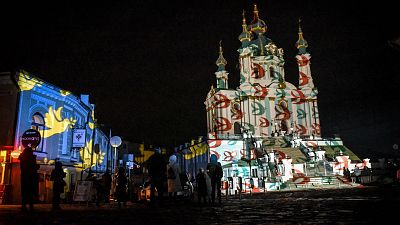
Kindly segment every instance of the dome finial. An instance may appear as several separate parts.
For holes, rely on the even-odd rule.
[[[254,17],[258,19],[259,17],[258,13],[259,13],[257,6],[256,2],[255,4],[254,2],[254,8],[253,13],[254,11]]]
[[[242,33],[240,34],[238,38],[242,43],[242,47],[247,46],[247,43],[251,41],[252,36],[250,32],[248,31],[246,21],[245,14],[245,10],[243,10],[242,15]]]
[[[301,24],[301,18],[298,18],[298,21],[299,33],[302,33]]]
[[[257,4],[254,4],[253,16],[253,20],[250,23],[250,28],[251,32],[252,32],[258,35],[260,34],[264,34],[267,30],[267,28],[266,24],[263,20],[259,18],[259,12],[257,6]]]
[[[304,54],[308,53],[307,52],[306,48],[308,47],[308,44],[306,40],[304,39],[303,34],[301,27],[301,18],[299,18],[298,23],[299,30],[298,31],[298,41],[296,42],[296,46],[299,51],[298,53],[299,55]]]
[[[216,64],[218,67],[218,71],[222,71],[225,70],[225,66],[227,63],[227,62],[223,56],[222,41],[223,40],[220,40],[219,45],[219,56],[216,62]]]

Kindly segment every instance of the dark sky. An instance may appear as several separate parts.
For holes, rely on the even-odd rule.
[[[237,64],[239,43],[237,38],[241,31],[241,10],[246,9],[248,22],[252,17],[252,1],[227,0],[223,1],[158,1],[148,0],[144,1],[76,1],[54,1],[50,3],[23,3],[0,7],[0,23],[2,40],[0,44],[0,67],[2,71],[21,68],[57,86],[71,91],[75,94],[90,94],[92,103],[96,104],[96,116],[99,122],[111,127],[114,135],[118,135],[127,140],[165,146],[181,144],[206,133],[206,114],[203,102],[211,85],[215,85],[216,60],[218,56],[218,41],[222,40],[225,57],[228,61],[227,70],[230,74],[229,85],[233,89],[239,84],[239,73]],[[346,145],[363,157],[373,156],[379,153],[398,154],[399,150],[393,150],[393,144],[400,144],[400,135],[399,104],[400,51],[390,47],[388,41],[400,36],[400,15],[390,1],[381,1],[370,4],[364,1],[284,1],[272,0],[258,2],[261,18],[265,20],[268,26],[267,36],[285,50],[285,75],[287,80],[297,86],[297,66],[295,61],[297,34],[297,20],[301,16],[304,36],[308,42],[312,60],[311,69],[315,84],[319,90],[319,109],[323,137],[330,137],[339,133]]]

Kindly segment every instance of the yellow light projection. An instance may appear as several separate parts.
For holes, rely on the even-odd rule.
[[[190,147],[190,151],[189,153],[184,155],[185,159],[188,160],[204,154],[207,153],[208,147],[209,146],[205,143],[200,143],[200,144]]]
[[[93,140],[88,141],[90,142],[86,142],[86,144],[84,148],[81,148],[80,153],[80,158],[84,159],[84,164],[88,165],[92,167],[96,166],[96,163],[101,164],[103,163],[104,159],[106,153],[104,152],[100,149],[99,154],[95,154],[97,153],[93,152],[93,158],[91,158],[92,156],[92,142]],[[92,165],[91,163],[92,160]]]
[[[36,86],[41,86],[44,82],[37,79],[33,77],[28,74],[27,74],[22,71],[18,73],[20,74],[19,75],[18,84],[22,92],[23,91],[31,90]]]
[[[66,90],[60,90],[60,94],[65,97],[66,96],[72,93]]]
[[[95,122],[89,122],[91,121],[88,122],[89,128],[93,130],[95,126]],[[91,115],[92,121],[96,121],[94,117],[94,110],[92,110]]]
[[[53,135],[57,134],[62,133],[69,127],[70,129],[76,123],[76,119],[71,118],[73,117],[67,118],[62,118],[61,114],[63,107],[59,107],[57,110],[53,110],[52,106],[50,106],[48,111],[45,115],[45,124],[47,128],[44,133],[44,137],[42,138],[47,138],[52,136]]]

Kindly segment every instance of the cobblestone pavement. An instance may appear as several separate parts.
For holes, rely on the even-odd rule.
[[[394,220],[391,224],[396,224],[400,200],[400,187],[396,186],[389,187],[374,187],[345,189],[311,190],[284,192],[273,192],[245,195],[241,199],[231,195],[227,200],[224,196],[221,206],[200,205],[195,202],[184,202],[178,201],[174,203],[167,201],[164,206],[151,207],[147,204],[141,203],[130,203],[125,207],[119,209],[115,203],[99,206],[80,204],[62,204],[63,211],[52,211],[49,204],[35,205],[35,212],[22,213],[18,205],[0,205],[0,224],[10,224],[14,225],[25,224],[29,225],[64,224],[74,225],[79,224],[97,225],[104,224],[110,225],[119,224],[204,224],[208,225],[215,224],[233,225],[238,224],[360,224],[390,224],[386,221]]]

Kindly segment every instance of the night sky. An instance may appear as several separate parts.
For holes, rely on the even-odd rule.
[[[158,1],[149,0],[145,1],[110,1],[106,3],[99,1],[54,1],[50,3],[23,3],[0,7],[1,46],[0,67],[2,72],[21,68],[53,84],[76,94],[90,94],[91,102],[96,105],[96,115],[98,122],[112,128],[112,133],[130,141],[151,143],[157,146],[173,147],[201,136],[206,136],[206,116],[204,101],[210,86],[217,84],[214,73],[217,69],[215,62],[218,57],[218,42],[222,40],[229,76],[229,88],[236,88],[239,83],[238,56],[237,50],[241,44],[237,37],[241,33],[242,9],[246,10],[247,22],[251,21],[254,1],[229,0],[225,1]],[[400,144],[399,94],[400,76],[400,48],[391,47],[390,41],[400,37],[400,15],[390,1],[381,1],[370,4],[365,1],[272,1],[257,1],[261,18],[267,23],[268,29],[266,35],[285,51],[285,76],[288,81],[298,86],[298,68],[295,60],[298,23],[298,18],[302,18],[302,26],[305,38],[308,42],[311,56],[311,69],[315,84],[319,91],[318,99],[321,125],[323,137],[331,137],[338,133],[345,144],[362,157],[374,157],[386,154],[399,154],[399,150],[393,149],[393,144]]]

